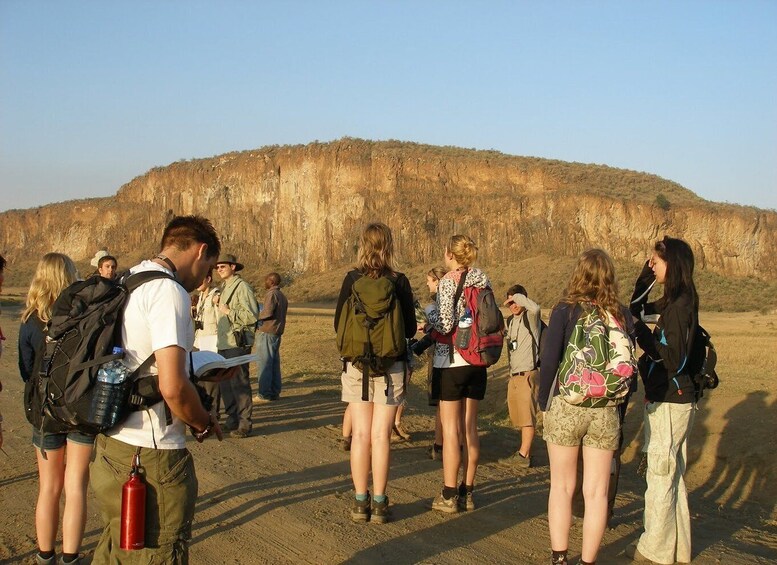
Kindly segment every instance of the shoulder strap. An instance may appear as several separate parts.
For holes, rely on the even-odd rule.
[[[174,276],[172,276],[167,273],[162,271],[153,270],[151,271],[144,271],[128,275],[124,281],[124,285],[130,294],[132,292],[142,285],[153,280],[167,278],[167,279],[176,280]]]
[[[521,317],[523,324],[526,328],[532,340],[532,353],[535,364],[537,360],[538,349],[538,345],[537,340],[532,331],[529,323],[528,322],[528,313],[525,309]]]
[[[230,301],[233,297],[240,285],[240,284],[244,282],[241,278],[237,283],[227,299],[225,300],[224,304],[228,306],[230,303]]]

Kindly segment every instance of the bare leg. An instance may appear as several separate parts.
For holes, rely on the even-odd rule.
[[[547,446],[550,462],[550,470],[551,482],[548,506],[548,517],[551,547],[552,551],[563,551],[568,549],[568,540],[572,517],[571,504],[576,482],[576,472],[579,447],[560,446],[548,442]]]
[[[474,485],[475,477],[479,461],[480,450],[480,446],[477,423],[479,402],[480,401],[468,398],[464,400],[465,412],[464,430],[466,459],[464,465],[464,477],[466,485]]]
[[[582,560],[589,562],[595,562],[598,553],[607,523],[608,513],[608,499],[607,499],[613,451],[593,448],[584,446],[583,451],[584,470],[583,481],[583,494],[585,502],[585,511],[583,525]]]
[[[435,430],[434,443],[437,445],[443,445],[443,438],[442,425],[441,421],[439,403],[436,409],[435,422]]]
[[[352,441],[350,455],[351,470],[354,487],[357,494],[364,494],[368,492],[369,473],[371,462],[371,436],[373,412],[373,404],[369,402],[360,402],[358,403],[349,403],[348,412],[352,425]]]
[[[44,459],[40,450],[36,448],[36,452],[39,476],[39,490],[35,513],[36,534],[39,550],[44,551],[54,551],[58,528],[60,500],[65,480],[65,447],[55,450],[46,450],[46,458]]]
[[[87,515],[87,488],[89,481],[89,465],[94,445],[86,445],[68,441],[66,449],[66,459],[64,488],[65,492],[65,502],[62,529],[63,547],[63,553],[78,553],[82,542]]]
[[[523,426],[521,429],[521,445],[519,453],[525,457],[529,457],[531,452],[531,448],[535,434],[535,430],[534,426]]]
[[[380,495],[385,494],[387,485],[390,462],[390,440],[397,407],[378,404],[373,405],[371,437],[372,453],[372,469],[373,495]]]
[[[439,403],[439,407],[443,436],[443,471],[444,485],[448,487],[456,487],[458,472],[461,463],[460,436],[461,414],[463,410],[463,401],[440,401]]]
[[[350,409],[351,404],[349,403],[344,411],[342,429],[342,434],[344,438],[350,438],[352,434],[352,423]]]

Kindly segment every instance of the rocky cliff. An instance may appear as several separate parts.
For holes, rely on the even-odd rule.
[[[280,269],[291,274],[320,272],[352,261],[359,230],[367,221],[382,220],[394,230],[399,254],[406,265],[438,261],[446,238],[456,232],[471,234],[480,247],[481,262],[486,265],[540,253],[572,256],[589,247],[600,246],[619,259],[640,261],[654,240],[666,233],[688,240],[697,254],[698,267],[726,276],[751,276],[765,280],[777,276],[777,212],[706,202],[677,184],[646,174],[606,167],[503,155],[495,152],[445,148],[395,142],[372,142],[345,138],[336,142],[264,148],[157,167],[124,185],[114,197],[65,202],[27,210],[13,210],[0,214],[0,251],[10,259],[36,258],[50,250],[63,251],[78,260],[86,260],[103,244],[118,256],[134,258],[154,252],[163,226],[171,215],[199,213],[210,218],[222,236],[225,249],[251,264]]]

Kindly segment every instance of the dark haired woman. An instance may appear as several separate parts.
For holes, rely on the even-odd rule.
[[[388,377],[370,375],[368,384],[369,394],[367,402],[362,399],[362,372],[346,360],[342,377],[342,400],[348,404],[345,418],[350,420],[352,440],[350,446],[351,473],[355,491],[355,501],[351,511],[352,520],[357,522],[370,521],[382,523],[390,519],[388,499],[386,495],[390,458],[390,440],[397,408],[404,401],[407,372],[406,355],[401,355],[387,370]],[[406,339],[412,338],[416,331],[412,289],[406,276],[394,270],[393,241],[390,229],[383,223],[374,223],[367,225],[361,235],[356,268],[347,274],[343,282],[335,313],[334,325],[336,331],[345,304],[352,291],[354,280],[361,276],[377,279],[387,277],[394,281],[396,296],[400,302]],[[373,495],[371,502],[368,487],[370,471],[372,471]]]
[[[660,315],[652,332],[641,320],[636,323],[637,341],[645,353],[640,361],[640,370],[645,389],[646,400],[644,418],[645,440],[643,450],[647,455],[647,489],[645,494],[644,531],[638,542],[627,548],[627,554],[635,560],[669,564],[676,562],[686,563],[691,561],[691,530],[686,488],[683,477],[686,467],[687,440],[692,426],[696,405],[693,383],[688,373],[690,339],[698,323],[699,300],[693,280],[694,256],[690,247],[685,241],[666,236],[657,243],[637,282],[632,311]],[[647,304],[647,297],[654,282],[664,284],[664,294],[659,300]]]

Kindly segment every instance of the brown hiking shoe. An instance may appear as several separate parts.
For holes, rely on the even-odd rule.
[[[368,492],[368,498],[364,501],[355,500],[351,509],[351,519],[355,522],[365,522],[369,521],[371,512],[371,499]]]
[[[499,460],[500,464],[508,465],[523,468],[531,468],[531,456],[524,456],[518,451],[511,456]]]
[[[391,515],[388,497],[382,502],[377,502],[373,498],[371,512],[371,522],[382,524],[390,521]]]
[[[441,492],[434,500],[432,503],[432,510],[439,511],[445,513],[458,513],[459,509],[458,504],[459,495],[455,495],[449,499],[444,498]]]

